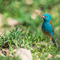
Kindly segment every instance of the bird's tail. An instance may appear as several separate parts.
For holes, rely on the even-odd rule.
[[[56,42],[54,37],[52,37],[52,40],[54,44],[54,46],[56,46]]]

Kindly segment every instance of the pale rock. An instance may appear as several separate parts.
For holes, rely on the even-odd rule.
[[[31,17],[32,19],[36,19],[37,18],[37,14],[33,13],[32,13]]]
[[[42,16],[43,14],[42,10],[40,9],[35,9],[33,13],[31,14],[31,18],[34,19],[38,18],[36,17],[38,16]]]
[[[34,11],[37,15],[41,15],[43,13],[41,9],[35,9],[35,11]]]
[[[21,49],[16,50],[18,51],[14,50],[16,51],[15,55],[17,58],[17,56],[23,60],[32,60],[32,56],[30,50],[19,48]]]
[[[56,55],[55,58],[60,58],[60,55]]]
[[[15,26],[15,25],[19,24],[16,20],[11,18],[7,18],[8,24],[10,26]]]
[[[33,4],[33,0],[25,0],[26,4],[30,5]]]

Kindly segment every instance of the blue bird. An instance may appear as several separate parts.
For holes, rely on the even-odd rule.
[[[44,21],[43,22],[42,26],[42,30],[46,37],[49,36],[50,38],[50,44],[52,39],[53,42],[55,47],[56,45],[56,44],[54,36],[54,30],[52,26],[51,20],[51,16],[48,14],[44,14],[42,17]]]

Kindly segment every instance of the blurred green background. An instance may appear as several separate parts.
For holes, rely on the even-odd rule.
[[[0,32],[0,34],[2,29],[3,31],[6,30],[7,31],[9,29],[13,30],[11,29],[16,28],[16,25],[18,25],[18,28],[21,28],[25,30],[25,31],[29,31],[27,30],[30,29],[30,32],[34,32],[32,34],[36,35],[36,37],[40,36],[41,41],[44,37],[45,37],[41,30],[41,26],[43,22],[42,15],[46,13],[50,14],[52,19],[50,20],[52,20],[52,24],[54,28],[55,34],[55,38],[58,45],[59,50],[60,48],[60,0],[0,0],[0,16],[3,15],[3,17],[0,17],[1,18],[3,19],[0,19],[1,20],[0,23],[1,21],[0,25],[2,24],[4,25],[0,26]],[[17,20],[15,21],[19,23],[15,24],[14,25],[14,21],[10,21],[13,23],[10,23],[10,26],[8,25],[9,21],[8,17],[9,18],[12,18],[10,20]],[[48,41],[48,39],[50,38],[48,38],[44,41]],[[3,45],[2,42],[1,44]],[[37,39],[39,38],[35,38]],[[48,43],[50,42],[46,42]]]

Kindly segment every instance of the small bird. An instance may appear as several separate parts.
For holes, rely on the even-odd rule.
[[[56,45],[56,44],[54,36],[54,30],[52,26],[51,20],[51,16],[48,14],[43,14],[42,19],[43,17],[44,22],[43,20],[42,29],[42,30],[46,37],[49,36],[50,38],[50,44],[52,39],[53,42],[55,47]]]

